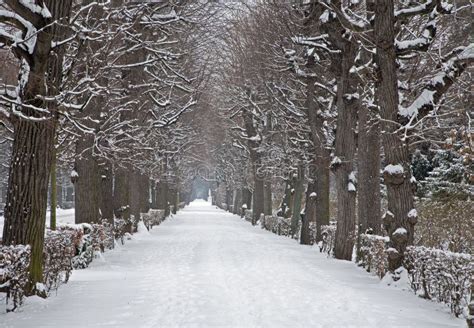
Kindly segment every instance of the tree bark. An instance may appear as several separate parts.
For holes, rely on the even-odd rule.
[[[51,169],[50,186],[51,190],[50,199],[50,229],[52,230],[56,230],[56,221],[57,197],[57,154],[55,144],[53,145],[52,160]]]
[[[374,108],[369,108],[366,106],[361,106],[359,110],[358,149],[357,161],[358,173],[358,190],[357,194],[358,208],[359,234],[364,233],[369,229],[374,234],[381,234],[381,205],[380,182],[380,139],[379,122]]]
[[[341,33],[342,28],[340,25],[339,29],[331,30],[332,37],[339,46],[341,53],[333,64],[336,70],[337,82],[337,98],[336,103],[338,111],[336,139],[335,155],[340,161],[334,167],[336,178],[337,208],[338,208],[334,255],[337,259],[351,260],[354,243],[355,221],[355,202],[356,198],[355,181],[351,185],[350,176],[354,174],[353,164],[356,146],[355,135],[357,101],[356,97],[351,96],[356,92],[356,84],[353,77],[351,77],[350,70],[353,65],[356,54],[356,47],[352,41],[344,39]]]
[[[100,203],[100,192],[101,188],[99,170],[98,164],[93,155],[91,147],[94,143],[94,135],[84,134],[76,141],[76,152],[75,169],[78,174],[77,180],[74,184],[75,192],[75,223],[98,223],[100,219],[99,205]]]
[[[264,214],[267,215],[272,215],[272,187],[271,180],[267,179],[264,182]]]
[[[291,220],[291,236],[295,236],[298,231],[298,224],[301,219],[301,206],[303,190],[304,172],[304,167],[300,164],[298,167],[296,175],[298,175],[293,179],[295,180],[294,195],[293,208]]]
[[[385,170],[384,175],[384,181],[387,187],[388,212],[384,216],[383,222],[390,238],[388,254],[389,264],[389,269],[392,273],[403,264],[404,253],[407,245],[413,243],[414,226],[416,222],[416,216],[409,216],[410,211],[414,208],[414,198],[412,190],[410,166],[408,146],[401,138],[397,131],[398,127],[397,123],[399,102],[395,39],[395,29],[394,6],[393,0],[380,0],[375,7],[374,35],[376,47],[376,53],[375,60],[377,65],[376,84],[376,100],[381,110],[382,143],[385,151],[385,158],[386,164],[401,167],[403,171],[397,170]]]
[[[53,55],[52,41],[63,35],[64,29],[60,24],[49,25],[53,21],[69,16],[72,0],[59,1],[55,0],[45,0],[44,3],[52,15],[51,21],[42,17],[38,14],[27,12],[36,22],[37,30],[35,48],[28,58],[29,74],[27,82],[20,89],[20,96],[24,103],[39,108],[50,108],[50,114],[43,115],[25,106],[17,108],[24,116],[39,118],[44,120],[27,120],[15,115],[10,119],[14,130],[11,161],[9,169],[8,191],[5,210],[5,221],[2,241],[4,245],[27,244],[31,246],[31,258],[29,272],[29,280],[27,289],[32,293],[36,292],[36,283],[42,283],[44,237],[48,187],[53,157],[53,151],[57,122],[56,108],[39,100],[36,96],[45,96],[57,92],[62,78],[63,49],[56,49]],[[26,13],[16,1],[8,1],[8,5],[19,15]],[[17,55],[20,59],[26,60],[23,54]]]
[[[100,180],[101,189],[100,196],[100,207],[101,216],[103,220],[105,219],[108,223],[113,224],[114,214],[114,206],[113,187],[114,183],[113,166],[108,162],[104,162],[100,167],[100,171],[101,175]]]
[[[305,209],[302,222],[301,235],[300,239],[300,243],[306,245],[312,245],[310,226],[310,222],[316,222],[316,201],[317,197],[316,188],[316,184],[314,179],[309,179],[306,194]]]

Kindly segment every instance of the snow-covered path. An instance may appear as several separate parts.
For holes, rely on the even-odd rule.
[[[370,276],[352,263],[328,259],[314,248],[299,245],[289,238],[277,236],[249,224],[238,217],[217,209],[205,201],[196,201],[176,215],[151,231],[138,234],[126,245],[104,255],[104,259],[95,261],[89,269],[75,271],[70,282],[47,300],[29,299],[19,313],[0,314],[0,327],[88,327],[99,326],[122,327],[208,327],[251,327],[255,326],[274,327],[464,327],[464,321],[450,316],[440,305],[421,300],[407,292],[383,286],[377,278]]]

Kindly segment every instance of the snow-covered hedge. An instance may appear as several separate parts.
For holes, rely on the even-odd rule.
[[[153,226],[159,225],[164,219],[165,212],[164,210],[156,209],[151,209],[146,213],[141,213],[141,217],[146,228],[149,230],[153,228]]]
[[[321,231],[322,241],[320,244],[320,251],[329,254],[327,255],[332,255],[333,253],[335,242],[335,238],[336,228],[337,226],[335,222],[331,222],[330,225],[322,225],[321,227]]]
[[[72,269],[72,260],[76,253],[76,244],[80,235],[79,231],[69,230],[59,230],[55,231],[49,230],[46,233],[43,253],[44,258],[43,277],[44,283],[47,291],[58,288],[61,283],[66,283],[69,279]]]
[[[451,312],[458,316],[467,310],[471,291],[470,280],[474,273],[473,260],[472,256],[468,254],[450,252],[437,249],[420,246],[409,246],[405,253],[405,266],[408,270],[411,287],[416,293],[426,298],[449,305]]]
[[[389,238],[387,237],[369,234],[360,234],[360,245],[357,258],[358,260],[358,265],[364,267],[368,272],[372,272],[381,278],[384,276],[387,271],[388,267],[388,259],[386,251]]]
[[[6,293],[6,299],[7,311],[14,311],[22,302],[26,285],[28,281],[28,270],[30,259],[30,255],[31,251],[29,246],[20,245],[12,246],[0,246],[0,293]]]
[[[245,210],[244,212],[244,216],[246,221],[252,222],[253,213],[252,210]]]
[[[286,218],[278,216],[271,216],[262,216],[260,221],[262,228],[263,228],[276,234],[286,236],[291,236],[291,218]],[[299,232],[301,228],[301,221],[299,221],[298,224],[296,236],[297,237],[299,236]]]

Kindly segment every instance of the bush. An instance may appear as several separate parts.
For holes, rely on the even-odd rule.
[[[6,293],[7,312],[13,311],[22,304],[25,293],[26,286],[28,282],[28,269],[30,261],[30,253],[31,251],[29,246],[19,245],[14,246],[0,246],[0,292]]]
[[[43,277],[44,283],[48,292],[52,289],[57,289],[61,283],[66,283],[69,279],[72,269],[72,260],[76,253],[75,241],[77,238],[77,231],[69,230],[64,230],[54,231],[48,230],[46,234],[43,253],[44,253],[44,269]]]
[[[360,241],[359,250],[357,256],[358,260],[357,264],[365,268],[369,272],[375,273],[380,279],[386,274],[388,267],[388,259],[386,251],[389,238],[381,236],[368,234],[360,234]]]
[[[329,254],[327,255],[332,255],[333,253],[335,242],[335,236],[337,225],[337,223],[333,221],[334,222],[330,222],[330,225],[322,225],[321,227],[321,231],[322,241],[320,244],[320,252],[323,252]]]
[[[165,212],[164,210],[160,210],[150,209],[147,213],[143,213],[141,214],[143,222],[146,228],[149,230],[153,228],[153,226],[158,225],[164,220],[164,216]]]
[[[405,253],[405,266],[408,271],[412,289],[418,294],[425,298],[435,300],[449,305],[452,313],[457,316],[461,315],[469,303],[470,289],[470,279],[474,272],[472,265],[472,258],[470,254],[455,253],[421,246],[417,247],[409,246]]]

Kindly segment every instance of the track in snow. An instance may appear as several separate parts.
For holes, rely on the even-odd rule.
[[[59,289],[58,293],[45,300],[30,298],[18,313],[0,314],[0,327],[88,327],[99,326],[122,327],[251,327],[255,326],[274,327],[463,327],[465,321],[453,317],[439,305],[418,298],[408,292],[383,286],[378,280],[349,262],[328,259],[313,247],[298,245],[294,240],[274,235],[250,224],[203,201],[196,201],[178,214],[150,232],[141,232],[125,245],[105,254],[87,269],[74,271],[70,282]]]

